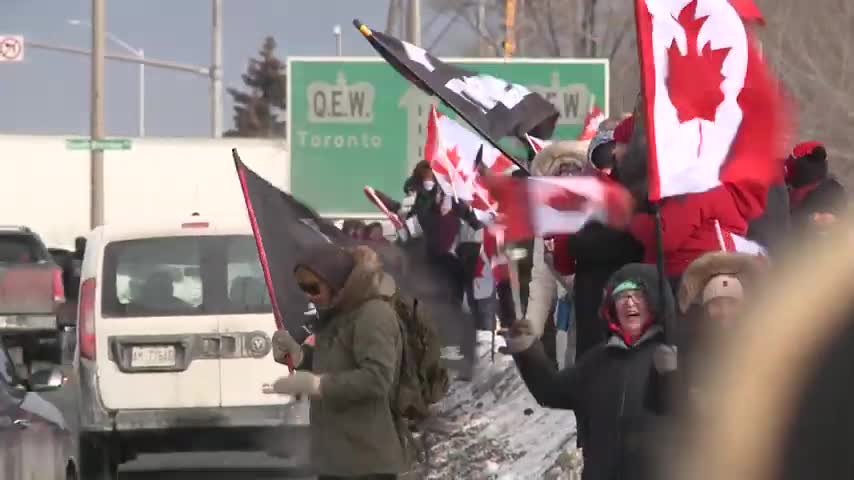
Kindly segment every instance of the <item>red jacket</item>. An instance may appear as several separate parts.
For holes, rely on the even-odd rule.
[[[704,253],[721,250],[715,219],[719,222],[721,229],[729,233],[746,236],[748,224],[746,217],[738,207],[737,189],[726,185],[722,185],[708,191],[664,199],[661,205],[661,217],[665,272],[668,277],[680,276],[690,263]],[[634,216],[628,230],[645,246],[644,263],[655,263],[657,255],[655,220],[653,214],[639,213]]]
[[[552,255],[553,267],[556,272],[563,276],[569,276],[575,274],[575,260],[570,251],[568,234],[562,234],[545,238],[545,241],[553,241],[553,249],[549,252]]]

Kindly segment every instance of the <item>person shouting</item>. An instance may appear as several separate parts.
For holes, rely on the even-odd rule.
[[[629,264],[617,271],[609,281],[601,309],[602,318],[609,326],[611,335],[609,339],[586,352],[574,366],[558,371],[545,355],[542,344],[534,335],[530,321],[522,320],[514,324],[507,339],[507,350],[512,354],[526,386],[540,405],[550,408],[573,410],[584,425],[585,438],[583,450],[584,462],[583,480],[633,480],[653,478],[652,452],[649,448],[662,416],[669,413],[669,405],[653,361],[656,351],[663,346],[663,326],[669,317],[676,313],[671,288],[659,289],[658,274],[654,266],[641,264]],[[663,302],[665,311],[659,310]]]

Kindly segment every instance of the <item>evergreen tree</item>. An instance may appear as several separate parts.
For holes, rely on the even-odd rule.
[[[234,101],[234,128],[223,135],[230,137],[282,137],[286,135],[285,121],[278,118],[286,107],[286,75],[284,63],[275,56],[276,43],[272,36],[267,36],[264,41],[258,57],[250,59],[246,73],[241,76],[246,87],[245,91],[232,88],[226,89]]]

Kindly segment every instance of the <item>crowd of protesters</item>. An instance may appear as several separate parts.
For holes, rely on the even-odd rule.
[[[654,440],[676,408],[703,409],[703,399],[694,372],[703,362],[709,338],[725,337],[738,327],[740,315],[792,231],[826,232],[847,207],[845,189],[830,175],[826,148],[816,140],[798,143],[780,164],[779,183],[771,188],[761,216],[745,219],[737,185],[722,185],[706,192],[666,199],[660,206],[658,226],[651,209],[639,201],[628,227],[621,230],[593,220],[574,233],[534,239],[526,248],[530,255],[519,262],[521,318],[517,318],[510,282],[495,241],[468,205],[443,194],[427,161],[418,163],[403,186],[403,200],[378,192],[387,209],[405,220],[418,220],[419,245],[455,300],[470,312],[478,329],[500,331],[524,381],[534,398],[544,407],[574,411],[586,480],[657,478],[652,464]],[[396,386],[403,340],[393,319],[396,312],[379,298],[380,275],[370,253],[341,251],[330,245],[318,250],[300,263],[295,276],[332,330],[318,330],[316,347],[299,346],[284,333],[276,338],[277,357],[288,353],[298,366],[313,372],[283,378],[274,387],[282,393],[308,394],[317,400],[311,423],[322,433],[319,448],[329,453],[323,460],[333,475],[390,478],[404,471],[405,452],[397,448],[396,429],[387,400]],[[627,153],[634,129],[632,116],[618,121],[605,121],[593,140],[556,142],[533,154],[528,168],[533,176],[591,175],[630,186],[644,180],[631,177],[639,170]],[[351,237],[371,242],[384,241],[382,225],[346,220],[341,229]],[[762,247],[758,251],[743,252],[734,238]]]

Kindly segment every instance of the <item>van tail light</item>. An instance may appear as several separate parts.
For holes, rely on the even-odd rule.
[[[94,361],[96,357],[95,315],[96,281],[94,277],[84,281],[80,288],[80,298],[78,308],[78,343],[81,357]]]
[[[54,304],[58,305],[60,304],[65,303],[66,299],[64,290],[62,274],[63,273],[61,269],[58,268],[53,270],[52,284],[53,298]]]

